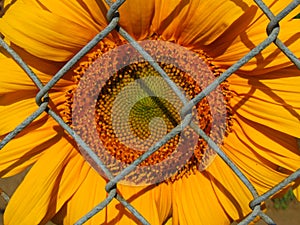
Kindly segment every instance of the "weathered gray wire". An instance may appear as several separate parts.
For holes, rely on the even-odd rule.
[[[251,223],[257,216],[260,216],[267,224],[271,225],[275,225],[275,223],[271,218],[261,211],[261,207],[260,205],[256,205],[253,209],[251,213],[247,216],[239,223],[237,224],[240,225],[247,225]]]
[[[9,195],[0,188],[0,196],[4,199],[6,203],[8,203],[10,199]]]
[[[267,27],[266,32],[267,30],[267,34],[270,34],[273,29],[277,26],[279,26],[279,22],[284,18],[294,9],[300,4],[300,0],[294,0],[276,16],[272,13],[270,9],[266,6],[264,2],[260,0],[254,0],[256,3],[260,8],[267,16],[270,20],[270,22]],[[300,61],[286,46],[281,40],[277,39],[274,42],[281,51],[296,65],[299,70],[300,68]]]
[[[0,150],[12,139],[26,127],[34,120],[38,117],[47,109],[48,103],[47,99],[44,99],[45,101],[41,103],[39,108],[33,113],[29,116],[20,124],[12,131],[3,138],[0,143]],[[9,53],[12,57],[27,74],[32,80],[40,90],[43,86],[42,82],[39,79],[35,74],[22,59],[14,50],[7,45],[1,37],[0,38],[0,46]],[[47,96],[47,92],[43,95]]]
[[[66,131],[76,142],[79,146],[83,148],[83,149],[95,163],[105,174],[108,178],[109,179],[113,179],[114,177],[105,165],[99,158],[95,153],[81,138],[76,132],[65,123],[61,117],[52,110],[50,109],[48,109],[48,114]]]
[[[218,146],[204,131],[200,129],[200,127],[193,123],[192,122],[191,126],[197,134],[203,138],[208,144],[225,162],[235,173],[250,191],[254,198],[258,197],[258,194],[256,190],[249,180],[227,156]]]
[[[143,57],[162,77],[166,82],[172,89],[176,94],[182,102],[183,104],[187,104],[188,100],[187,99],[183,94],[178,87],[170,78],[166,73],[159,65],[151,56],[151,55],[140,46],[135,39],[130,36],[122,27],[118,27],[118,30],[119,34],[127,40]],[[120,1],[116,1],[116,3],[112,4],[111,3],[111,2],[107,0],[106,2],[111,5],[111,9],[116,10],[126,1],[124,0]],[[112,14],[113,14],[110,9],[107,15],[107,19],[110,20]]]
[[[128,34],[125,30],[120,27],[119,30],[120,35],[126,39],[143,57],[161,76],[166,82],[170,87],[176,94],[184,105],[186,105],[188,102],[187,98],[185,97],[178,87],[170,78],[166,73],[152,57]]]
[[[260,210],[258,215],[259,215],[261,219],[265,221],[267,224],[272,225],[276,225],[276,223],[266,214]],[[253,219],[255,219],[254,217]]]
[[[155,69],[166,81],[184,104],[185,106],[180,114],[184,115],[203,98],[206,96],[216,88],[233,73],[268,46],[277,39],[279,32],[279,27],[273,27],[273,29],[270,33],[267,39],[265,40],[230,68],[205,89],[197,96],[188,103],[186,99],[182,94],[176,84],[172,82],[165,72],[161,68],[145,50],[123,29],[119,26],[118,30],[121,35],[143,56],[145,60],[149,62]],[[255,189],[246,177],[242,173],[226,155],[219,149],[215,143],[206,136],[206,141],[208,141],[211,146],[223,159],[231,168],[248,188],[252,194],[254,198],[258,197],[257,191]],[[132,171],[143,160],[136,160],[130,165],[122,171],[112,180],[106,185],[106,191],[108,191],[119,181]],[[145,153],[143,156],[147,158],[148,157]],[[206,135],[203,131],[202,136]],[[150,155],[155,151],[151,151]],[[165,141],[164,138],[161,142]],[[281,20],[282,18],[277,19]]]
[[[188,114],[179,125],[178,125],[174,128],[159,141],[152,146],[142,155],[128,166],[124,169],[114,178],[108,182],[105,189],[108,191],[127,175],[131,172],[142,162],[155,152],[162,146],[167,143],[167,142],[178,134],[186,127],[189,125],[192,118],[192,114]]]
[[[74,225],[80,225],[84,223],[94,216],[96,214],[93,212],[97,210],[97,212],[101,211],[104,208],[114,199],[117,193],[117,192],[116,188],[115,188],[111,190],[106,198],[100,203],[91,211],[84,216],[84,217],[77,221]]]
[[[200,93],[187,104],[182,110],[182,114],[184,114],[189,111],[193,107],[200,101],[214,90],[223,82],[229,77],[236,71],[245,64],[251,59],[276,40],[277,37],[279,32],[279,28],[277,27],[276,27],[265,40],[258,45],[254,48],[247,54],[226,70],[222,75],[217,78]]]
[[[110,9],[108,11],[106,16],[108,21],[110,22],[116,13],[118,13],[118,11],[119,7],[127,0],[118,0],[115,2],[109,1],[111,0],[106,0],[106,2],[110,7]]]
[[[261,203],[268,199],[273,195],[284,188],[289,184],[296,180],[296,179],[300,178],[300,169],[299,169],[286,178],[279,183],[270,190],[262,195],[256,198],[252,201],[251,200],[250,204],[249,204],[252,209],[255,205],[256,205]]]
[[[118,23],[119,19],[119,17],[114,17],[104,30],[103,30],[98,34],[88,43],[73,57],[58,71],[55,75],[39,92],[36,96],[36,100],[37,104],[41,104],[43,96],[64,76],[66,72],[70,70],[76,63],[94,47],[103,39],[113,30],[115,29]]]
[[[93,209],[76,223],[77,225],[84,223],[105,207],[115,198],[135,216],[143,224],[149,224],[143,216],[129,203],[117,193],[117,186],[118,182],[131,172],[143,161],[177,134],[181,132],[184,127],[191,126],[226,163],[231,168],[252,194],[253,198],[249,205],[253,211],[239,223],[243,225],[253,221],[255,217],[260,216],[267,224],[275,224],[274,221],[261,211],[261,205],[263,202],[295,180],[300,177],[300,170],[298,170],[282,181],[264,194],[259,196],[256,190],[249,180],[216,144],[195,124],[191,122],[191,117],[190,110],[199,102],[242,66],[268,46],[273,42],[299,69],[300,67],[300,61],[285,45],[278,37],[280,29],[279,22],[289,14],[294,8],[300,4],[300,0],[295,0],[292,2],[276,16],[269,9],[262,0],[254,0],[261,10],[267,15],[270,20],[267,30],[268,37],[237,62],[227,70],[192,100],[188,101],[176,85],[153,59],[124,29],[118,25],[119,17],[118,9],[127,0],[118,0],[114,2],[105,0],[110,7],[107,14],[107,18],[109,22],[106,28],[99,33],[57,72],[53,78],[48,83],[44,85],[19,56],[0,38],[0,44],[13,58],[29,76],[40,90],[36,96],[36,101],[38,105],[38,109],[28,117],[2,140],[0,144],[0,150],[4,146],[21,131],[42,113],[46,112],[57,121],[66,132],[70,134],[76,142],[105,174],[110,179],[105,188],[108,193],[107,197]],[[185,116],[182,120],[181,124],[176,127],[161,140],[154,145],[140,157],[114,177],[104,164],[83,140],[65,123],[61,117],[48,107],[48,92],[64,75],[68,71],[86,54],[114,29],[118,31],[121,36],[123,36],[166,81],[180,99],[184,105],[181,111],[181,115]]]
[[[119,195],[118,196],[117,194],[116,199],[121,202],[120,203],[130,211],[142,224],[146,225],[150,225],[150,224],[134,207],[123,198]]]

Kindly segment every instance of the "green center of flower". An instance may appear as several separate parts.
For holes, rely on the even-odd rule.
[[[148,62],[143,61],[129,64],[108,77],[99,94],[95,106],[95,120],[99,138],[105,149],[113,158],[128,165],[133,162],[159,141],[182,121],[180,114],[180,110],[184,106],[176,94]],[[162,61],[159,65],[187,98],[191,99],[201,92],[201,80],[196,80],[187,73],[170,63],[166,63]],[[202,138],[198,138],[195,146],[186,145],[185,148],[193,152],[192,156],[184,162],[185,165],[178,170],[173,176],[166,178],[170,181],[177,179],[198,169],[200,164],[205,164],[205,158],[209,152],[206,152],[207,144]],[[165,160],[177,151],[182,133],[177,135],[163,145],[155,152],[138,166],[144,167],[154,165]],[[209,136],[213,128],[213,118],[208,98],[203,98],[196,106],[192,114],[199,126]],[[103,44],[99,50],[90,54],[88,60],[84,61],[76,68],[74,78],[77,84],[88,69],[93,72],[92,63],[110,48]],[[67,105],[65,115],[65,119],[72,127],[72,100],[75,89],[67,93]],[[219,76],[219,72],[210,62],[208,57],[202,52],[198,52],[199,57],[209,65],[202,70],[209,70],[215,77]],[[220,85],[226,106],[228,106],[231,96],[227,82]],[[231,120],[231,112],[229,107],[226,107],[226,132],[230,132]],[[185,138],[192,138],[194,132],[189,127],[184,134]],[[174,159],[172,163],[180,162],[180,153],[178,157]],[[111,164],[110,159],[106,157],[107,164]],[[97,151],[98,157],[102,156],[101,151]],[[209,165],[200,165],[204,168]]]
[[[169,131],[176,126],[177,126],[180,121],[180,116],[177,111],[171,103],[164,99],[154,96],[150,96],[142,99],[135,104],[130,111],[129,118],[130,129],[132,130],[134,134],[141,139],[147,139],[151,135],[151,131],[149,129],[148,125],[156,118],[162,118],[164,123],[167,127],[168,132]],[[159,129],[164,129],[164,125],[162,128],[159,123],[157,129]]]

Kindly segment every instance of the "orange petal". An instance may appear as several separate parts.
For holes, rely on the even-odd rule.
[[[155,187],[135,187],[118,185],[118,190],[122,195],[126,199],[152,224],[161,224],[169,216],[171,204],[171,197],[167,184],[162,184]],[[64,224],[73,224],[106,198],[107,194],[105,190],[106,181],[91,168],[86,178],[78,190],[68,202],[64,211],[68,213],[64,217]],[[86,224],[101,224],[105,223],[120,224],[137,224],[138,220],[129,212],[116,200],[113,200],[108,206],[91,218]]]
[[[0,62],[2,66],[0,67],[0,71],[1,75],[0,78],[0,94],[4,94],[9,92],[13,92],[17,90],[27,91],[32,90],[30,91],[35,91],[38,89],[37,88],[33,81],[23,72],[21,68],[16,65],[16,63],[11,60],[9,60],[5,58],[0,58]]]
[[[164,183],[160,183],[162,184],[145,187],[139,187],[127,186],[119,185],[120,192],[125,199],[136,208],[147,221],[151,224],[162,224],[169,218],[171,211],[172,204],[172,200],[171,185]],[[130,221],[131,224],[135,224],[139,221],[133,216],[128,216],[131,218]],[[118,223],[119,224],[130,224],[128,223],[124,223],[123,220],[126,221],[124,215]]]
[[[212,42],[222,34],[236,19],[240,17],[249,6],[245,3],[241,4],[230,1],[193,1],[189,3],[186,1],[172,0],[174,1],[160,2],[156,5],[156,12],[154,18],[154,22],[153,29],[160,34],[162,34],[162,37],[167,40],[175,41],[185,46],[197,49]]]
[[[29,77],[12,59],[3,57],[0,60],[2,67],[0,68],[0,72],[3,76],[0,76],[0,113],[1,115],[0,120],[2,121],[0,127],[0,135],[3,135],[11,131],[18,125],[26,118],[39,108],[35,102],[35,97],[38,91],[38,89],[33,82]],[[64,94],[73,84],[72,82],[64,79],[61,79],[50,91],[50,95],[51,101],[55,102],[57,111],[61,111],[64,106],[63,105],[66,99]],[[52,76],[34,70],[42,83],[47,83],[52,77]]]
[[[58,134],[56,130],[54,129],[57,124],[53,119],[48,119],[44,117],[43,119],[40,119],[30,125],[16,137],[9,142],[0,152],[0,173],[1,177],[6,177],[14,175],[22,171],[35,162],[43,153],[43,151],[51,146],[61,138],[61,134]]]
[[[236,114],[233,122],[232,131],[225,137],[222,149],[236,165],[240,168],[257,190],[259,194],[266,192],[289,175],[293,171],[299,168],[300,160],[300,153],[297,146],[297,142],[295,138],[287,134],[282,133],[267,126],[251,121]],[[245,185],[241,182],[230,168],[217,156],[207,171],[214,181],[215,186],[215,190],[220,201],[227,213],[235,220],[243,218],[246,214],[250,212],[250,208],[248,208],[248,204],[253,198]]]
[[[66,204],[60,213],[59,217],[63,219],[63,224],[73,224],[83,216],[90,210],[98,203],[102,201],[106,197],[106,193],[104,188],[106,181],[98,174],[92,169],[90,169],[87,174],[84,180],[72,197]],[[104,213],[99,213],[94,217],[97,217],[100,225],[102,220],[103,222],[105,218]],[[101,219],[100,221],[99,216]]]
[[[288,135],[258,124],[239,117],[239,119],[235,120],[232,129],[234,130],[224,140],[223,149],[228,156],[241,170],[255,187],[259,194],[264,193],[288,176],[294,170],[298,169],[300,158],[296,143],[296,139]],[[230,216],[235,220],[240,219],[249,212],[248,203],[253,199],[246,187],[237,177],[231,169],[219,158],[218,156],[208,169],[214,178],[217,187],[216,191],[220,190],[218,194],[220,201]]]
[[[22,59],[38,76],[43,76],[53,75],[58,72],[58,70],[66,63],[62,62],[55,62],[37,57],[31,54],[19,46],[18,46],[14,43],[10,42],[10,46]],[[70,80],[70,75],[68,74],[69,76],[63,75],[62,79]],[[48,82],[50,77],[47,77],[47,79],[43,80],[43,77],[39,78],[44,82]],[[15,66],[19,67],[17,64]],[[13,59],[10,60],[13,61]]]
[[[0,131],[0,135],[3,135],[11,131],[18,125],[22,122],[30,115],[38,109],[38,107],[35,102],[34,98],[36,94],[32,91],[19,91],[21,92],[9,93],[11,94],[1,95],[0,98],[0,112],[1,116]]]
[[[267,127],[247,120],[240,117],[233,122],[233,131],[224,139],[223,150],[227,155],[241,170],[255,187],[259,194],[263,194],[285,178],[292,172],[289,171],[298,169],[300,158],[299,153],[296,147],[296,142],[295,138]],[[235,220],[243,218],[250,210],[248,203],[253,199],[246,187],[237,177],[231,169],[217,156],[215,160],[208,169],[214,179],[215,179],[216,187],[220,201],[225,207],[228,214]]]
[[[103,29],[107,26],[106,16],[107,10],[107,5],[100,1],[97,2],[89,0],[86,0],[80,3],[76,1],[64,0],[58,1],[54,1],[40,0],[39,3],[43,8],[48,10],[55,15],[62,15],[66,20],[73,21],[87,28],[96,32]]]
[[[93,19],[97,23],[99,24],[102,29],[105,27],[106,27],[107,23],[106,15],[108,10],[108,6],[105,1],[99,1],[87,0],[83,0],[84,4],[83,8],[87,8],[86,9],[89,13]]]
[[[44,217],[50,212],[57,209],[52,209],[53,205],[49,205],[50,202],[57,201],[61,198],[65,200],[65,196],[61,196],[57,195],[57,187],[59,179],[68,161],[68,158],[72,153],[73,146],[64,140],[58,142],[47,150],[32,168],[29,172],[12,197],[5,211],[4,218],[5,224],[39,224]],[[74,169],[80,174],[80,170],[75,167]],[[77,177],[73,182],[77,182]]]
[[[66,61],[80,49],[90,40],[94,37],[98,30],[91,25],[82,24],[75,19],[71,20],[65,17],[60,12],[60,15],[52,13],[47,10],[43,10],[33,4],[28,4],[18,1],[7,11],[5,15],[0,21],[0,32],[4,34],[6,38],[20,46],[21,46],[30,53],[38,57],[55,61]]]
[[[57,141],[61,139],[63,132],[57,122],[43,114],[30,124],[15,137],[6,144],[0,153],[1,157],[0,164],[0,177],[5,177],[14,175],[22,171],[39,159],[39,158],[43,151],[52,145]],[[1,139],[3,139],[6,134],[14,129],[21,122],[30,115],[29,110],[33,108],[30,104],[26,104],[32,99],[21,101],[7,106],[1,107],[1,113],[2,125],[1,129],[2,135]],[[59,111],[61,107],[59,103],[56,109]],[[16,92],[17,95],[20,95],[20,92]],[[24,95],[24,91],[21,93]],[[32,105],[36,105],[34,102]]]
[[[0,77],[0,95],[6,94],[10,92],[23,91],[31,91],[37,93],[38,89],[34,82],[31,79],[23,70],[13,59],[4,57],[0,57],[0,64],[2,65],[0,68],[0,74],[2,74]],[[52,77],[52,76],[41,72],[37,70],[32,68],[34,73],[35,73],[42,83],[46,84]],[[48,72],[52,72],[54,70],[58,70],[58,67],[51,64],[43,63],[42,60],[37,60],[36,62],[45,67],[47,67]],[[55,88],[61,88],[73,85],[73,83],[63,78],[55,86]],[[24,55],[22,57],[23,60],[30,61],[31,63],[35,61],[34,58]],[[35,63],[31,64],[34,66]]]
[[[137,40],[141,40],[148,36],[150,33],[150,25],[151,27],[154,11],[154,1],[127,0],[119,9],[120,15],[120,25],[131,35]]]
[[[213,162],[208,168],[206,172],[209,174],[209,179],[211,179],[212,186],[213,191],[217,197],[218,204],[220,204],[223,208],[229,217],[233,219],[233,220],[237,220],[242,218],[250,212],[250,208],[247,206],[252,199],[252,195],[247,188],[228,166],[220,157],[216,157]]]
[[[0,116],[1,114],[0,121],[1,121],[0,126],[0,135],[6,134],[14,129],[22,122],[34,112],[39,108],[35,102],[35,98],[36,92],[30,91],[15,91],[17,92],[9,93],[4,95],[0,95]],[[55,92],[50,94],[50,103],[49,103],[51,107],[58,112],[64,110],[65,106],[64,104],[66,100],[66,98],[63,91],[61,92]],[[44,113],[41,115],[43,116],[46,114]],[[55,106],[51,103],[54,102]]]
[[[300,201],[300,187],[298,184],[297,188],[293,189],[293,192],[298,201]]]
[[[230,36],[231,32],[221,37],[209,46],[207,46],[208,52],[214,59],[214,63],[219,66],[226,69],[247,54],[248,52],[267,38],[266,28],[270,21],[259,9],[252,23],[245,29],[240,29],[235,36]],[[291,61],[287,57],[276,45],[273,43],[266,48],[244,65],[237,73],[248,75],[258,75],[277,70],[292,65]],[[290,13],[284,20],[280,22],[280,30],[278,38],[299,58],[300,52],[299,46],[300,42],[300,35],[297,29],[294,28],[300,26],[300,19],[290,19],[294,13]],[[275,15],[285,8],[288,3],[284,1],[269,1],[269,6]]]
[[[291,171],[296,171],[299,167],[300,157],[300,153],[297,144],[297,139],[294,137],[276,130],[271,127],[265,126],[267,125],[262,125],[239,116],[233,128],[236,135],[240,134],[240,140],[247,144],[248,148],[252,149],[253,152],[257,153],[260,157],[266,159],[278,167],[274,168],[280,171],[283,169]],[[229,140],[227,144],[231,143]],[[236,138],[235,136],[232,138]]]
[[[77,151],[78,150],[73,149],[69,157],[66,158],[67,163],[62,170],[60,175],[57,177],[56,182],[49,205],[47,214],[42,221],[46,222],[53,218],[53,217],[63,206],[78,189],[87,176],[88,172],[91,168],[90,166]]]
[[[201,224],[205,225],[209,224],[211,225],[216,224],[230,224],[230,221],[218,199],[214,190],[213,191],[213,186],[206,172],[202,173],[196,172],[196,174],[192,174],[187,177],[184,177],[176,181],[173,185],[173,219],[173,225],[179,224],[182,225],[197,224],[201,225]]]
[[[230,89],[234,91],[236,94],[232,99],[230,104],[236,112],[244,117],[246,117],[250,120],[266,125],[280,131],[296,137],[300,137],[299,131],[300,129],[300,100],[299,102],[300,94],[299,88],[300,82],[300,76],[288,77],[282,77],[282,71],[277,71],[264,77],[270,79],[263,79],[255,78],[247,79],[234,75],[233,75],[228,79],[230,83]],[[294,69],[294,74],[297,74],[297,69]],[[275,79],[271,79],[273,75]]]
[[[225,140],[224,145],[226,149],[226,153],[237,162],[243,165],[242,168],[251,176],[252,176],[255,182],[259,183],[266,188],[270,188],[283,179],[289,173],[298,169],[300,160],[300,153],[297,146],[296,138],[275,130],[264,125],[261,125],[239,116],[236,120],[233,126],[233,132],[231,132]],[[266,176],[267,172],[270,175]]]

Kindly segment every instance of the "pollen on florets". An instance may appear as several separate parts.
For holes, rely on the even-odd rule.
[[[181,101],[170,101],[170,99],[176,98],[175,94],[171,93],[165,98],[150,94],[165,88],[162,84],[159,73],[146,61],[137,61],[121,68],[117,72],[108,75],[107,79],[98,96],[95,109],[95,119],[99,138],[105,149],[113,159],[122,162],[127,165],[131,164],[153,145],[158,139],[159,135],[167,133],[180,124],[181,120],[180,110],[183,106]],[[160,53],[156,59],[159,65],[184,94],[188,99],[192,99],[202,91],[201,82],[205,83],[206,77],[199,74],[192,76],[176,66],[178,61],[192,66],[194,65],[186,55],[179,55],[173,63],[166,63],[165,60],[171,53],[162,48]],[[211,163],[209,155],[212,151],[207,151],[207,144],[202,138],[198,138],[196,146],[192,146],[186,145],[186,148],[193,152],[192,156],[184,162],[184,166],[179,168],[174,175],[166,179],[172,181],[188,175],[192,173],[200,167],[206,168],[207,164]],[[196,105],[193,115],[201,129],[209,136],[214,127],[213,121],[219,118],[213,118],[211,107],[215,106],[205,97]],[[180,142],[180,133],[162,146],[145,160],[139,164],[141,168],[157,164],[164,161],[172,154],[177,151],[177,147]],[[74,71],[74,83],[78,85],[82,76],[89,70],[90,72],[99,67],[93,67],[93,63],[106,52],[114,48],[102,43],[98,49],[86,55],[84,59]],[[232,121],[232,114],[230,106],[230,100],[232,97],[229,84],[225,81],[219,86],[222,93],[222,99],[218,103],[218,99],[214,99],[214,104],[226,104],[226,120],[220,128],[220,134],[215,134],[215,139],[222,143],[223,134],[221,130],[225,130],[225,135],[231,132]],[[212,60],[204,51],[197,51],[198,58],[204,62],[200,72],[212,74],[215,77],[220,76],[221,72],[212,62]],[[138,94],[134,88],[127,90],[129,94],[124,95],[121,101],[119,97],[125,89],[135,82],[142,86],[141,79],[146,85],[143,91],[149,94],[139,99],[127,109],[128,99],[135,99]],[[66,93],[66,100],[65,121],[72,127],[72,101],[76,87]],[[128,110],[128,120],[124,121],[117,116]],[[187,128],[184,136],[192,136],[193,132],[192,128]],[[106,164],[113,164],[108,156]],[[180,157],[174,159],[174,164],[180,161]],[[168,173],[168,171],[154,171],[157,173]],[[121,106],[115,107],[116,101]],[[157,77],[157,79],[147,79],[150,77]],[[96,151],[97,154],[101,155],[101,151]],[[125,104],[124,108],[122,108],[122,104]],[[137,180],[141,178],[136,177]]]

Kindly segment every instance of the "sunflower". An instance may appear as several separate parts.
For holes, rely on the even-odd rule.
[[[297,140],[300,136],[300,80],[299,71],[275,45],[271,44],[230,76],[219,88],[225,108],[224,136],[217,130],[216,139],[220,147],[248,178],[261,195],[297,169],[300,163],[300,154]],[[206,79],[197,74],[193,77],[177,65],[198,66],[215,78],[245,55],[267,37],[265,30],[270,21],[252,1],[183,1],[179,0],[165,1],[142,1],[128,0],[119,9],[121,27],[142,44],[148,52],[153,51],[161,57],[159,64],[170,78],[190,100],[203,90],[198,81],[205,83]],[[0,177],[9,177],[31,167],[25,178],[14,193],[5,211],[4,224],[43,224],[52,219],[57,223],[73,224],[107,197],[105,186],[108,180],[83,153],[76,143],[53,118],[44,112],[5,146],[0,153]],[[150,224],[163,224],[169,222],[173,224],[227,224],[240,220],[251,211],[247,204],[252,200],[251,193],[220,157],[213,154],[202,139],[197,137],[193,151],[188,147],[189,157],[177,171],[170,170],[163,174],[159,168],[150,177],[160,176],[163,180],[136,185],[121,182],[117,187],[118,193],[135,207]],[[19,0],[4,4],[5,12],[0,21],[0,31],[5,39],[45,84],[55,75],[57,71],[98,33],[107,26],[106,13],[110,7],[103,1],[73,1]],[[128,130],[123,120],[112,120],[125,110],[120,106],[128,97],[119,99],[123,90],[137,80],[141,80],[161,96],[146,95],[132,103],[129,115],[130,130],[141,139],[150,138],[154,129],[170,131],[181,122],[177,107],[183,107],[176,99],[170,105],[171,92],[147,61],[134,61],[114,73],[97,79],[103,80],[100,92],[96,97],[95,110],[96,132],[104,150],[96,153],[100,158],[106,153],[126,165],[130,164],[160,138],[160,133],[150,141],[136,141],[132,145],[139,146],[143,151],[135,150],[126,138]],[[127,54],[117,50],[125,46],[129,47],[117,31],[113,31],[87,54],[49,90],[49,107],[63,118],[66,124],[76,129],[76,114],[86,106],[76,97],[88,75],[96,74],[99,66],[104,69],[125,59]],[[29,115],[38,109],[35,100],[38,89],[14,60],[1,50],[0,102],[1,118],[1,137],[3,138]],[[89,220],[88,224],[135,224],[140,222],[116,199]],[[192,132],[187,128],[185,135],[176,135],[137,168],[150,168],[171,157],[174,151],[177,155],[172,162],[182,165],[180,154],[174,147],[179,145],[181,136],[189,136]],[[280,23],[279,37],[295,55],[300,55],[299,34],[296,30],[300,23],[291,12]],[[211,100],[204,98],[192,113],[197,119],[196,123],[209,135],[214,128]],[[178,65],[167,60],[172,56],[170,49],[174,45],[198,57],[197,65],[184,54],[177,55]],[[268,0],[267,5],[276,16],[287,4],[283,1]],[[128,181],[144,180],[145,176],[132,177]],[[112,164],[110,156],[103,159],[108,166]],[[116,61],[110,58],[115,51],[119,54]],[[131,98],[140,94],[133,87]],[[164,93],[168,93],[168,101],[163,100]],[[168,48],[155,44],[164,42]],[[153,122],[157,115],[162,118]],[[115,127],[120,133],[113,133]],[[83,131],[84,137],[89,135]]]

